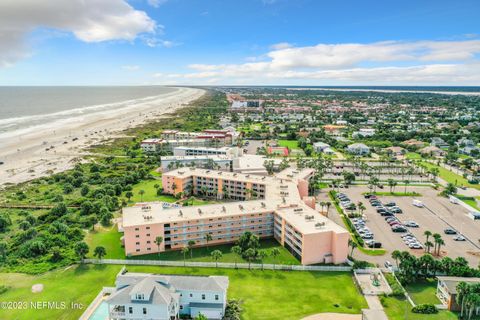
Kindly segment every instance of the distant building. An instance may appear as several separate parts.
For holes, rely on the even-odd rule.
[[[412,146],[418,148],[420,148],[424,146],[426,144],[423,142],[415,139],[411,139],[403,142],[403,145],[408,146]]]
[[[287,147],[268,147],[267,149],[267,153],[270,154],[278,155],[287,156],[289,155],[289,151]]]
[[[354,132],[353,132],[352,136],[353,138],[364,137],[370,137],[374,135],[375,135],[375,129],[371,128],[363,128],[358,131]]]
[[[404,155],[405,153],[405,149],[401,147],[397,146],[391,146],[393,147],[389,147],[382,149],[386,152],[391,155],[395,157],[399,157]]]
[[[330,146],[330,145],[323,142],[317,142],[313,144],[313,148],[315,152],[320,153],[331,154],[335,154],[335,152]]]
[[[445,155],[446,153],[445,151],[435,146],[428,146],[426,147],[419,150],[419,151],[421,154],[435,157],[441,157]]]
[[[359,155],[366,155],[370,154],[370,148],[364,144],[362,143],[355,143],[353,144],[352,144],[347,147],[347,151],[352,154]]]
[[[441,149],[447,149],[449,148],[449,144],[445,142],[442,138],[438,137],[433,137],[431,141],[431,146],[433,146],[437,147]]]
[[[347,127],[344,125],[324,125],[323,128],[327,134],[335,136],[342,134],[340,133]]]
[[[133,320],[142,319],[157,320],[178,319],[183,316],[187,316],[193,319],[201,313],[209,319],[223,319],[227,302],[227,291],[229,284],[229,279],[225,276],[194,276],[172,275],[161,275],[141,273],[127,273],[119,274],[116,279],[114,292],[106,299],[110,320]]]
[[[457,290],[457,286],[460,282],[464,282],[469,284],[476,283],[480,283],[480,278],[455,277],[445,276],[437,276],[438,281],[436,294],[442,303],[442,304],[446,306],[448,310],[453,311],[460,311],[461,307],[456,300]],[[480,307],[477,307],[474,312],[476,315],[480,315]]]

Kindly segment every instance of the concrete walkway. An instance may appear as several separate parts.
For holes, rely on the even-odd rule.
[[[365,319],[372,320],[388,320],[388,318],[384,311],[383,307],[380,302],[378,296],[374,295],[366,295],[365,298],[369,307],[369,309],[364,310]]]

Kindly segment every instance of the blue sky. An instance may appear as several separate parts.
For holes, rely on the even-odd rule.
[[[480,1],[412,1],[378,1],[248,0],[236,1],[218,0],[50,0],[49,5],[33,0],[18,0],[14,2],[0,4],[0,85],[100,85],[175,84],[253,84],[366,85],[370,84],[391,85],[413,84],[424,85],[480,85],[480,24],[478,16]]]

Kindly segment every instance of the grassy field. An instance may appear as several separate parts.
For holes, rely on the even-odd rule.
[[[478,189],[480,189],[479,185],[470,184],[467,179],[451,171],[444,168],[428,162],[423,161],[422,163],[425,167],[429,169],[434,168],[438,168],[439,172],[439,178],[440,178],[448,182],[458,186],[462,185],[473,188]]]
[[[476,198],[460,195],[456,195],[456,197],[465,203],[476,209],[480,211],[480,208],[477,203],[475,199]],[[477,198],[478,200],[478,197]]]
[[[412,320],[450,320],[459,319],[455,313],[448,311],[439,311],[439,313],[430,315],[418,314],[411,312],[412,307],[410,303],[403,297],[381,297],[380,299],[389,320],[403,320],[407,319]]]
[[[124,251],[120,244],[120,239],[123,234],[118,232],[116,226],[108,228],[97,227],[97,230],[89,232],[86,237],[86,241],[90,248],[89,257],[93,258],[93,251],[96,246],[102,246],[106,248],[107,254],[104,258],[115,259],[126,259]],[[200,248],[194,248],[192,253],[193,259],[187,253],[186,261],[201,261],[212,262],[210,253],[214,250],[220,250],[224,256],[217,262],[247,262],[230,252],[231,244],[220,245]],[[283,247],[274,239],[265,239],[260,242],[260,250],[269,250],[273,248],[277,248],[281,251],[275,262],[272,257],[265,258],[264,263],[293,264],[301,264],[287,249]],[[131,259],[148,260],[158,260],[183,261],[184,257],[181,251],[168,251],[160,254],[153,254],[131,257]]]
[[[354,284],[350,273],[330,272],[293,272],[250,270],[216,269],[192,268],[175,268],[144,266],[129,266],[128,270],[132,272],[145,272],[169,274],[208,275],[223,275],[229,277],[228,297],[242,300],[244,311],[242,315],[243,320],[298,319],[308,315],[324,312],[360,313],[362,308],[367,307],[365,300],[357,290]],[[35,310],[31,308],[24,310],[0,310],[0,319],[4,320],[19,319],[53,319],[64,320],[77,319],[103,286],[113,286],[116,275],[122,266],[104,265],[82,265],[46,273],[38,276],[29,276],[21,274],[0,274],[0,283],[4,284],[9,287],[8,291],[0,295],[1,301],[39,301],[66,302],[66,309],[51,309]],[[39,293],[31,294],[31,285],[40,283],[44,285],[44,290]],[[70,308],[71,302],[83,304],[83,308],[78,310]]]
[[[439,304],[440,302],[436,295],[437,281],[433,279],[429,279],[424,281],[418,281],[412,284],[407,285],[405,289],[407,290],[409,294],[413,301],[417,304],[427,304],[425,303]]]
[[[278,140],[278,145],[282,147],[286,147],[290,149],[291,150],[295,149],[299,149],[298,142],[297,140]]]
[[[413,152],[407,152],[405,155],[406,159],[411,160],[418,160],[422,159],[421,155],[419,153]]]
[[[134,185],[132,190],[133,196],[130,200],[131,203],[156,201],[169,202],[171,203],[176,201],[175,197],[168,195],[163,195],[157,196],[157,190],[154,186],[157,185],[161,188],[162,186],[162,180],[145,180],[135,185]],[[140,195],[140,190],[146,191],[143,195]],[[125,193],[122,194],[125,196]]]

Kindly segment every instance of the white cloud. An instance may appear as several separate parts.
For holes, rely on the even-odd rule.
[[[274,50],[278,50],[290,48],[292,47],[292,44],[291,44],[287,42],[283,42],[275,44],[274,44],[269,47]]]
[[[125,65],[121,67],[123,69],[129,71],[136,71],[140,69],[140,66],[136,65]]]
[[[293,47],[285,43],[274,45],[272,50],[264,55],[268,58],[264,61],[252,61],[236,64],[193,64],[187,66],[193,71],[181,76],[187,84],[192,81],[207,81],[214,78],[225,83],[249,82],[251,84],[300,82],[316,83],[320,82],[361,84],[365,83],[416,84],[480,84],[480,62],[477,57],[480,52],[480,40],[464,40],[462,41],[416,41],[412,42],[392,41],[379,42],[367,44],[319,44],[314,46],[300,47]]]
[[[78,39],[85,42],[99,42],[113,40],[122,40],[133,41],[140,33],[155,33],[157,27],[155,22],[145,12],[136,10],[123,0],[50,0],[46,1],[34,0],[2,0],[0,4],[0,67],[9,65],[29,54],[26,42],[27,34],[38,28],[46,28],[70,32]]]
[[[143,42],[148,46],[153,48],[158,47],[171,48],[180,45],[180,43],[175,42],[154,37],[150,37],[146,36],[147,37],[142,37]]]
[[[168,1],[169,0],[147,0],[147,3],[152,6],[156,8],[157,8]]]

